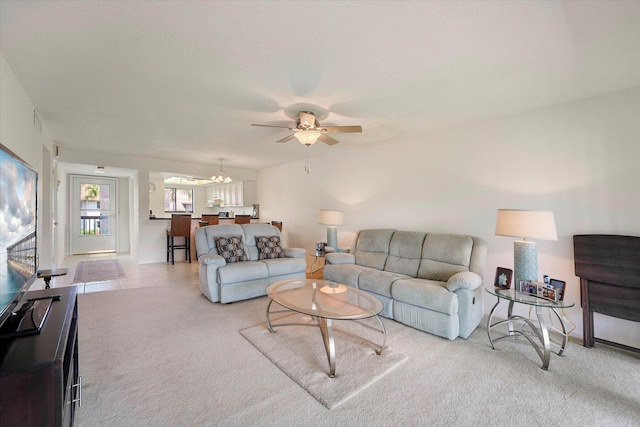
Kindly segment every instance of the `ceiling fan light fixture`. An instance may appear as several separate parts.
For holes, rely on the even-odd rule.
[[[295,137],[304,145],[308,146],[312,145],[317,142],[318,138],[321,136],[321,132],[314,130],[303,130],[295,133]]]
[[[232,182],[232,178],[224,174],[222,168],[222,159],[220,159],[220,169],[217,175],[215,175],[210,178],[213,182],[217,183],[221,183],[225,184],[230,183]]]

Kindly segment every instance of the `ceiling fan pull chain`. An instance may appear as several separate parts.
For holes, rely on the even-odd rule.
[[[309,145],[307,145],[306,148],[306,160],[305,171],[308,175],[310,170],[309,167]]]

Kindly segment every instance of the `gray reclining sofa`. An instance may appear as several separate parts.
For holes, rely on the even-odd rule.
[[[266,295],[266,287],[273,282],[290,279],[304,279],[306,275],[306,250],[299,248],[285,248],[280,245],[283,251],[277,251],[281,257],[260,259],[260,252],[256,243],[256,237],[264,237],[281,236],[280,231],[274,226],[267,224],[231,224],[229,225],[214,225],[197,228],[194,233],[199,266],[199,282],[201,292],[211,301],[225,303]],[[228,239],[232,236],[239,236],[246,255],[246,260],[235,260],[228,262],[219,253],[216,243],[216,238]]]
[[[355,287],[373,294],[383,302],[384,308],[381,315],[420,330],[452,340],[458,337],[467,338],[479,324],[483,316],[483,282],[487,248],[485,240],[472,236],[378,229],[371,229],[358,232],[352,253],[328,253],[325,257],[324,279]]]

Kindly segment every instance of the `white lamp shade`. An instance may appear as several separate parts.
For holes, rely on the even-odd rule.
[[[319,224],[327,225],[332,226],[337,226],[344,225],[344,211],[339,211],[327,210],[321,209],[319,215]]]
[[[539,211],[498,209],[495,235],[545,240],[558,240],[555,224],[554,215],[552,211]]]

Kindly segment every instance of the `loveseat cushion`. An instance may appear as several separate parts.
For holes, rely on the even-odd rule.
[[[422,259],[422,250],[424,241],[427,233],[404,231],[396,231],[393,235],[390,244],[388,257],[384,269],[390,272],[398,273],[413,277],[417,276],[420,263]]]
[[[303,258],[276,258],[272,259],[268,259],[261,261],[266,265],[268,273],[268,277],[272,278],[275,277],[293,274],[302,272],[303,274],[306,270],[306,260]]]
[[[456,294],[447,290],[444,282],[429,280],[428,279],[400,279],[394,282],[392,288],[392,299],[405,303],[435,311],[449,315],[456,315],[458,312],[458,299]]]
[[[234,236],[218,237],[215,238],[216,246],[219,255],[223,257],[227,264],[237,262],[246,261],[248,260],[246,255],[241,235],[232,235]]]
[[[251,223],[249,224],[243,224],[238,226],[241,227],[244,236],[245,248],[246,253],[249,260],[252,261],[258,260],[259,256],[259,252],[256,243],[255,236],[281,236],[280,231],[275,227],[269,224],[259,223]]]
[[[389,246],[394,230],[390,229],[373,229],[369,230],[362,230],[358,236],[354,253],[355,257],[355,263],[358,265],[384,270],[389,250]]]
[[[223,285],[262,279],[268,278],[268,269],[264,262],[260,261],[249,261],[245,262],[240,262],[228,264],[217,269],[219,285]]]
[[[284,256],[283,248],[281,247],[280,238],[279,236],[255,236],[256,244],[258,251],[258,260],[279,258],[283,258]]]
[[[362,272],[358,278],[358,288],[364,290],[380,295],[386,296],[391,298],[392,294],[391,293],[392,284],[399,279],[403,278],[407,278],[410,276],[389,272],[366,268]]]
[[[464,271],[469,271],[469,266],[473,245],[473,239],[469,236],[459,235],[430,233],[426,236],[422,252],[422,260],[418,272],[418,277],[420,278],[445,282],[456,273]]]

